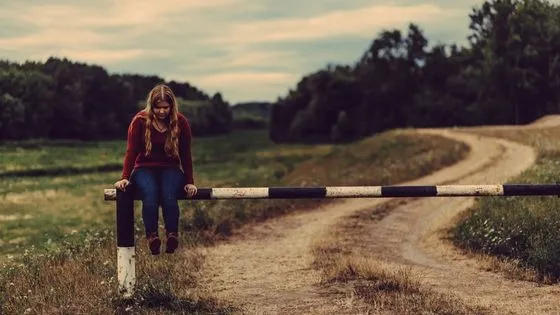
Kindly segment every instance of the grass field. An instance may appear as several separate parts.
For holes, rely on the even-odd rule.
[[[548,196],[537,196],[533,197],[500,197],[480,198],[473,209],[464,215],[458,224],[449,234],[456,245],[471,252],[497,257],[498,261],[493,260],[489,261],[489,267],[503,272],[510,277],[547,283],[556,283],[560,278],[560,211],[560,199]],[[546,129],[509,131],[497,130],[483,130],[470,132],[507,139],[531,145],[539,151],[536,164],[519,176],[509,182],[514,183],[548,184],[560,182],[560,128],[548,128]]]
[[[114,221],[114,203],[103,201],[103,188],[110,188],[115,181],[119,179],[125,145],[123,141],[84,143],[24,144],[2,148],[0,174],[4,173],[0,190],[0,253],[14,254],[33,245],[38,246],[55,246],[64,235],[94,226],[111,226]],[[276,184],[283,174],[290,171],[298,162],[328,151],[330,146],[318,146],[310,148],[301,146],[289,146],[284,150],[280,147],[274,147],[264,132],[244,132],[231,136],[198,139],[193,145],[195,169],[195,179],[198,186],[214,187],[225,186]],[[119,166],[115,170],[102,172],[85,172],[96,167],[101,168],[114,165]],[[48,176],[34,176],[38,171],[53,172]],[[18,176],[6,176],[7,171],[19,171]],[[185,202],[181,202],[184,208],[191,208]],[[62,169],[74,174],[63,174]],[[208,206],[201,201],[201,207]]]
[[[114,253],[114,202],[103,202],[103,188],[108,188],[119,178],[120,170],[90,172],[88,168],[121,163],[125,142],[103,142],[93,144],[19,144],[2,148],[2,158],[9,166],[4,172],[18,170],[19,176],[4,174],[0,209],[1,257],[5,257],[0,275],[0,304],[7,313],[42,313],[57,312],[80,313],[87,309],[95,309],[102,313],[120,312],[133,309],[143,313],[190,311],[202,313],[227,313],[233,311],[228,305],[221,305],[210,296],[198,290],[196,275],[204,259],[196,246],[228,236],[237,227],[251,221],[259,221],[329,200],[297,200],[182,201],[182,236],[188,254],[180,259],[175,256],[157,260],[148,259],[143,245],[138,247],[138,292],[134,300],[126,302],[114,299],[116,287],[116,261]],[[466,146],[438,137],[413,135],[407,131],[395,130],[347,145],[273,145],[264,131],[248,131],[220,137],[196,139],[193,146],[196,184],[200,187],[300,185],[368,185],[392,184],[421,176],[458,160],[469,150]],[[50,175],[36,176],[36,170],[54,170]],[[137,237],[141,235],[141,221],[137,210]],[[74,168],[75,174],[63,174],[56,170]],[[404,156],[408,163],[401,163]]]

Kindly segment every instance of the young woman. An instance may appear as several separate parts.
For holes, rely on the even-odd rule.
[[[156,255],[160,253],[161,242],[158,231],[159,208],[161,204],[166,233],[166,253],[173,253],[178,246],[179,207],[177,198],[184,190],[189,198],[194,196],[198,190],[194,184],[191,150],[191,131],[189,123],[186,117],[178,111],[178,106],[174,93],[168,86],[161,84],[155,86],[148,94],[145,108],[136,114],[129,125],[126,152],[124,159],[121,179],[115,183],[115,187],[124,191],[128,185],[132,184],[140,193],[142,197],[142,214],[148,246],[152,254]]]

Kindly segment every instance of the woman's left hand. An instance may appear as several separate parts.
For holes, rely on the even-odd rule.
[[[195,185],[191,184],[188,184],[184,186],[184,190],[186,191],[187,195],[188,198],[192,197],[196,194],[197,190],[197,187]]]

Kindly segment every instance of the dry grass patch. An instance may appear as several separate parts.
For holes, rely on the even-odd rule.
[[[223,314],[230,313],[233,309],[219,303],[197,289],[197,278],[203,262],[203,255],[194,247],[181,248],[181,254],[153,256],[145,251],[140,240],[137,247],[137,287],[134,296],[130,299],[120,299],[117,291],[116,274],[116,262],[114,258],[114,246],[109,242],[76,255],[63,252],[48,257],[29,254],[25,255],[23,265],[17,266],[5,267],[2,276],[10,278],[1,289],[3,311],[7,314],[21,314],[25,313],[40,314],[89,314],[93,311],[99,314],[124,313],[149,314],[176,313]]]
[[[482,270],[497,272],[501,273],[505,278],[522,280],[527,281],[541,281],[541,282],[550,284],[554,281],[548,277],[543,279],[534,269],[522,267],[522,262],[517,259],[507,259],[481,254],[470,254],[473,256],[479,261]]]
[[[368,239],[368,231],[375,228],[375,222],[381,219],[393,209],[414,199],[394,199],[384,203],[377,207],[357,213],[342,220],[337,226],[333,227],[326,238],[318,239],[313,246],[314,262],[313,266],[321,272],[323,285],[327,287],[344,287],[366,304],[371,312],[398,314],[486,314],[491,312],[486,309],[466,305],[453,295],[439,293],[422,285],[420,275],[416,273],[410,268],[396,264],[385,262],[367,255],[370,251],[368,247],[368,241],[376,242]]]
[[[482,308],[467,306],[450,294],[441,294],[422,286],[419,275],[414,273],[411,269],[396,265],[389,264],[371,257],[356,253],[341,253],[336,241],[330,246],[316,248],[314,252],[317,261],[316,267],[322,269],[325,285],[338,285],[342,283],[350,286],[355,295],[370,307],[370,311],[381,312],[390,312],[396,314],[485,314],[490,312]]]
[[[459,128],[458,131],[464,131],[469,133],[493,137],[505,139],[529,145],[535,147],[539,152],[556,151],[560,148],[560,144],[558,142],[560,139],[560,127],[538,128],[539,129],[522,128],[514,130],[509,129],[476,127],[477,128]]]

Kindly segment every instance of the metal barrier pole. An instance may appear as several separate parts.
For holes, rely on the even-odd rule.
[[[515,196],[560,195],[560,184],[505,184],[503,185],[449,185],[427,186],[340,186],[314,187],[249,187],[227,188],[199,188],[196,195],[192,198],[182,196],[178,199],[185,200],[246,199],[308,199],[317,198],[321,199],[328,198],[368,198],[391,197],[442,197],[465,196]],[[104,197],[106,201],[116,200],[116,189],[104,189]],[[134,200],[140,200],[140,196],[134,194]]]
[[[118,190],[115,192],[116,206],[116,226],[117,248],[117,278],[119,286],[118,288],[119,292],[123,297],[128,298],[133,295],[136,281],[135,274],[135,246],[134,223],[134,189],[130,185],[125,192]]]
[[[178,199],[183,200],[248,199],[314,199],[337,198],[372,198],[395,197],[440,197],[485,196],[560,196],[560,184],[505,184],[503,185],[450,185],[428,186],[341,186],[319,187],[250,187],[228,188],[199,188],[196,195],[192,198],[187,198],[185,194]],[[119,291],[125,297],[130,297],[134,293],[135,275],[134,200],[142,200],[132,186],[128,186],[126,192],[114,189],[104,189],[104,200],[109,201],[116,200],[117,250],[118,277]]]

